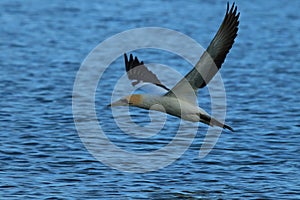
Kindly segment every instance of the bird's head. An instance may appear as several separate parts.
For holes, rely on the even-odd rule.
[[[119,106],[139,106],[142,102],[142,96],[138,94],[134,94],[132,95],[126,96],[117,101],[114,102],[108,105],[108,107]]]

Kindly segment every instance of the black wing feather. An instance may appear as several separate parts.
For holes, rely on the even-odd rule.
[[[227,3],[227,8],[225,16],[221,25],[215,36],[208,47],[206,51],[203,53],[198,62],[192,70],[167,93],[165,94],[168,96],[174,96],[174,92],[180,95],[180,90],[185,87],[184,85],[188,82],[195,92],[196,93],[197,89],[205,87],[215,75],[221,67],[228,53],[232,46],[237,35],[239,22],[239,17],[240,13],[237,13],[237,8],[234,2],[229,11],[229,3]]]
[[[142,81],[142,82],[146,82],[151,83],[163,88],[168,91],[171,90],[162,84],[154,73],[147,69],[147,67],[145,66],[143,61],[140,62],[136,56],[134,59],[132,54],[130,54],[129,61],[127,55],[125,52],[124,56],[126,72],[127,72],[127,75],[130,80],[134,80],[134,82],[132,82],[133,87],[134,86]]]

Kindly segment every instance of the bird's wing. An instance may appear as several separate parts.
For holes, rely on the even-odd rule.
[[[139,83],[136,87],[138,89],[134,92],[137,93],[143,93],[141,94],[145,93],[155,95],[163,96],[167,91],[167,90],[154,84],[150,83],[146,83],[142,82],[143,83]]]
[[[126,72],[127,72],[128,79],[132,81],[132,85],[135,86],[140,83],[151,83],[165,90],[166,93],[167,91],[171,90],[161,83],[155,74],[149,70],[147,68],[144,64],[142,60],[141,63],[136,56],[134,59],[132,54],[130,54],[129,61],[127,55],[125,52],[124,56]]]
[[[240,13],[237,13],[237,8],[234,3],[229,11],[229,3],[227,3],[227,9],[226,14],[220,27],[218,31],[205,52],[203,53],[198,62],[190,72],[181,80],[168,92],[164,95],[169,96],[175,96],[178,98],[182,98],[192,103],[196,102],[188,96],[187,98],[187,88],[192,88],[194,92],[192,96],[196,97],[197,89],[205,87],[214,76],[221,67],[228,53],[232,46],[237,35],[238,29],[239,21],[238,21]]]

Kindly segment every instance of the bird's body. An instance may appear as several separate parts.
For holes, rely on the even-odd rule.
[[[137,107],[148,110],[153,110],[166,113],[183,119],[188,121],[195,122],[201,122],[211,126],[217,126],[226,128],[232,131],[234,130],[230,126],[226,125],[211,117],[209,115],[206,111],[194,104],[185,101],[178,98],[167,96],[144,94],[143,95],[139,94],[133,94],[119,100],[109,105],[112,106],[125,106],[127,105]]]
[[[208,113],[198,106],[196,102],[197,90],[206,86],[220,68],[234,42],[234,40],[237,35],[239,20],[238,22],[239,14],[237,11],[237,7],[233,4],[229,11],[229,4],[227,4],[227,11],[223,21],[218,31],[205,52],[203,53],[198,62],[190,72],[171,89],[162,84],[154,74],[146,68],[143,62],[140,62],[136,56],[134,60],[131,53],[129,61],[126,54],[124,54],[125,60],[125,64],[127,75],[130,80],[135,80],[132,83],[133,86],[141,82],[145,82],[151,83],[165,90],[165,93],[161,95],[147,94],[135,94],[127,96],[109,105],[112,106],[132,106],[150,110],[154,110],[167,113],[185,120],[195,122],[201,122],[211,126],[217,126],[234,131],[231,127],[218,121],[217,119],[211,117]]]
[[[133,95],[129,96],[129,102],[133,102],[137,100],[134,99],[138,99],[139,103],[138,104],[134,103],[132,104],[138,105],[135,107],[138,107],[149,110],[154,110],[167,113],[171,115],[176,116],[188,121],[197,122],[201,121],[200,116],[201,115],[208,115],[208,113],[199,107],[195,105],[177,98],[166,96],[151,95],[145,94],[144,95],[136,94],[137,95]]]

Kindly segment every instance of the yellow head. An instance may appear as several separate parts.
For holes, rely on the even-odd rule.
[[[138,94],[132,94],[134,95],[130,95],[123,98],[119,100],[108,105],[109,106],[129,106],[127,105],[133,106],[137,106],[141,104],[142,102],[142,95]]]

